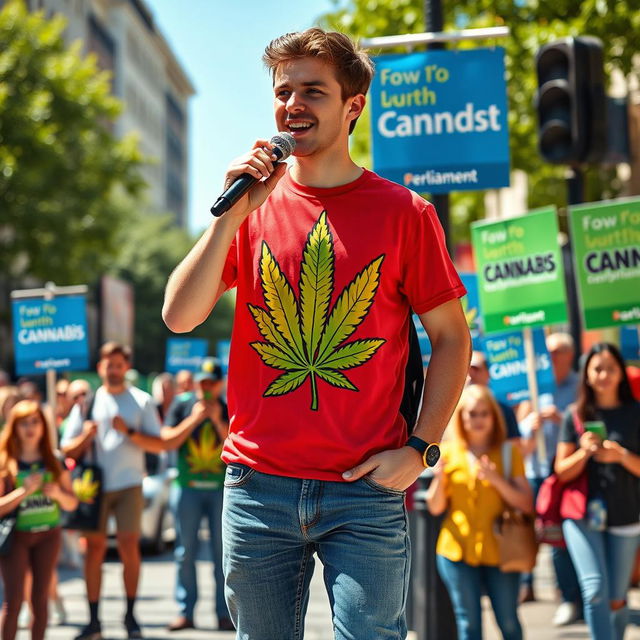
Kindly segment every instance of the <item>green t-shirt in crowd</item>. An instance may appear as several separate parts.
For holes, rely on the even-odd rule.
[[[178,473],[176,481],[179,486],[206,490],[223,489],[224,478],[226,466],[221,458],[223,444],[219,437],[211,420],[206,419],[195,428],[177,452],[177,469]],[[167,414],[166,425],[175,427],[191,414],[192,409],[197,401],[195,394],[181,394],[171,405]],[[221,405],[221,417],[222,421],[228,421],[227,407],[222,400],[217,400]]]
[[[60,509],[58,503],[44,495],[42,487],[21,502],[18,509],[15,528],[19,531],[33,532],[46,531],[56,527],[60,524]],[[16,480],[16,488],[22,487],[26,478],[33,473],[41,473],[43,477],[42,485],[53,481],[53,475],[50,471],[46,470],[42,461],[27,464],[19,461],[18,474]]]

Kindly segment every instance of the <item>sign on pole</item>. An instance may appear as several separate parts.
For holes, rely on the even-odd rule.
[[[484,332],[488,334],[521,328],[563,323],[567,322],[565,283],[561,251],[558,241],[558,228],[555,209],[549,208],[514,218],[492,222],[477,222],[472,224],[472,240],[479,283],[479,294],[482,311]]]
[[[382,176],[415,190],[434,194],[509,186],[509,145],[504,57],[504,49],[496,47],[491,49],[478,49],[459,51],[431,51],[401,55],[383,55],[375,58],[376,71],[371,88],[372,138],[374,170]]]
[[[585,329],[592,329],[640,323],[640,198],[629,199],[570,207],[570,225],[576,276]]]
[[[501,401],[511,405],[527,400],[531,400],[530,387],[527,375],[527,359],[525,351],[525,340],[522,332],[516,331],[484,337],[484,348],[490,375],[490,387],[497,398]],[[535,354],[536,382],[538,396],[545,393],[553,393],[555,389],[555,381],[550,358],[546,343],[543,329],[534,329],[532,342]]]
[[[89,354],[87,330],[86,300],[84,295],[55,296],[49,299],[43,297],[21,298],[12,300],[13,334],[17,375],[43,374],[47,371],[80,370],[88,369],[89,363]]]
[[[168,373],[176,373],[181,370],[197,371],[201,366],[208,353],[208,341],[205,339],[189,338],[168,338],[166,348],[166,357],[165,368]]]

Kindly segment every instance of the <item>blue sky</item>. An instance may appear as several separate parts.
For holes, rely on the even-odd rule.
[[[261,62],[261,56],[265,46],[274,38],[287,32],[301,30],[313,25],[318,16],[334,9],[335,5],[329,0],[300,0],[296,2],[277,2],[273,0],[191,0],[184,2],[177,0],[146,0],[155,20],[198,92],[191,101],[190,116],[190,163],[189,228],[193,231],[202,230],[211,220],[209,209],[221,191],[224,174],[229,162],[249,149],[257,138],[270,137],[276,132],[272,112],[272,97],[270,79]]]

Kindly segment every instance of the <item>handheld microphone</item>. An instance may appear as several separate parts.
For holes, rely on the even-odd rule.
[[[233,183],[216,201],[210,210],[213,216],[219,217],[234,205],[259,179],[247,173],[243,173]],[[274,147],[271,152],[276,156],[278,161],[284,161],[289,157],[295,148],[296,144],[295,140],[292,135],[286,132],[281,132],[271,138],[270,142]]]

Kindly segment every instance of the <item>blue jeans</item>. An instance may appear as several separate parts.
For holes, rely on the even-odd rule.
[[[173,485],[170,500],[175,519],[176,539],[174,551],[177,573],[175,595],[181,615],[193,621],[194,610],[198,595],[196,572],[196,560],[199,544],[198,534],[202,517],[206,518],[208,526],[211,557],[213,564],[213,575],[215,583],[215,612],[219,619],[229,617],[224,595],[224,578],[222,568],[222,541],[221,526],[223,490],[208,490],[188,488]]]
[[[552,547],[551,551],[556,581],[563,602],[568,602],[576,604],[581,608],[581,601],[579,584],[575,569],[569,553],[567,549],[563,547]],[[537,477],[527,479],[532,489],[535,502],[544,478]],[[522,574],[522,583],[531,586],[533,585],[533,573]]]
[[[489,596],[496,619],[504,640],[521,640],[523,636],[520,622],[517,614],[520,573],[503,573],[498,567],[488,566],[472,566],[462,561],[454,562],[438,554],[436,560],[438,570],[451,599],[455,615],[458,634],[458,640],[482,640],[482,620],[481,597],[484,590]]]
[[[238,640],[300,640],[303,636],[305,615],[316,552],[324,567],[324,580],[330,603],[336,640],[406,639],[405,605],[407,596],[410,554],[404,492],[387,489],[366,478],[351,483],[298,479],[261,473],[242,465],[230,464],[226,471],[223,519],[223,552],[227,602]]]
[[[638,543],[638,536],[624,536],[614,535],[606,531],[595,531],[589,528],[585,520],[564,520],[563,525],[563,533],[577,573],[582,593],[585,619],[595,640],[622,640],[628,620],[628,608],[625,606],[615,611],[610,610],[610,601],[617,600],[622,601],[626,598]]]

